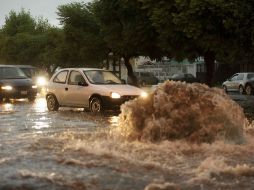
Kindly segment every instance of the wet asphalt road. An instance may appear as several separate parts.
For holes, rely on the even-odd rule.
[[[254,95],[248,96],[250,95],[241,95],[238,93],[234,93],[231,92],[227,94],[242,107],[246,116],[247,117],[252,119],[253,117],[254,119]]]

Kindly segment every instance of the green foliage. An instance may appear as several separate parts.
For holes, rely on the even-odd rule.
[[[229,1],[223,0],[160,0],[140,0],[148,14],[159,35],[159,46],[168,53],[170,57],[193,58],[200,56],[204,56],[207,52],[213,52],[217,60],[231,63],[237,60],[239,56],[243,56],[249,53],[251,48],[253,51],[253,2],[249,1],[231,0]],[[248,30],[252,27],[252,31]]]
[[[207,83],[210,84],[212,77],[215,60],[225,63],[232,63],[240,61],[244,58],[250,60],[253,55],[253,36],[254,6],[252,1],[230,0],[139,0],[142,4],[158,33],[159,45],[166,53],[170,57],[174,57],[180,59],[188,58],[193,59],[201,56],[204,57],[207,69]]]
[[[61,34],[60,30],[53,28],[49,25],[48,21],[41,18],[36,20],[31,17],[30,13],[23,9],[18,13],[12,11],[6,17],[6,21],[1,30],[0,31],[0,59],[1,63],[8,64],[28,64],[40,67],[48,67],[52,64],[60,64],[61,61],[60,57],[62,46],[63,38]]]
[[[77,66],[89,66],[97,64],[98,65],[105,57],[107,53],[106,48],[106,44],[105,44],[101,35],[99,26],[92,11],[93,7],[92,4],[73,3],[71,4],[63,5],[58,7],[58,13],[60,21],[63,26],[64,35],[65,41],[65,46],[64,50],[66,54],[66,61],[68,65]]]
[[[136,0],[120,0],[116,1],[106,0],[102,0],[98,1],[95,1],[95,13],[100,24],[100,25],[104,39],[112,51],[122,56],[131,56],[148,55],[152,57],[160,56],[160,52],[156,50],[158,50],[156,42],[156,38],[157,34],[154,29],[145,11],[141,10],[141,4]]]
[[[12,10],[9,14],[9,16],[6,16],[5,24],[3,27],[3,32],[8,35],[13,36],[19,33],[34,33],[35,31],[36,21],[31,17],[30,12],[26,12],[23,8],[20,12],[21,13],[17,13],[13,11]]]

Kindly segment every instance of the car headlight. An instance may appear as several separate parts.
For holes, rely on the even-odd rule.
[[[142,92],[140,96],[143,98],[146,98],[148,95],[148,93],[144,92]]]
[[[111,98],[116,99],[122,98],[121,97],[121,95],[119,93],[113,92],[111,94]]]
[[[47,83],[47,79],[44,77],[38,77],[36,81],[37,86],[45,86]]]
[[[10,91],[14,88],[11,86],[2,86],[1,89],[3,90]]]

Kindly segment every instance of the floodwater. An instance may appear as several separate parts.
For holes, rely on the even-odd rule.
[[[20,190],[47,189],[57,189],[126,190],[135,190],[202,189],[254,189],[254,129],[249,118],[249,123],[244,129],[245,143],[240,145],[216,141],[212,143],[193,143],[183,140],[152,142],[146,141],[132,140],[116,137],[112,133],[113,129],[118,126],[118,113],[108,113],[96,115],[77,109],[61,109],[57,112],[47,112],[45,98],[37,98],[33,104],[25,101],[19,101],[0,104],[0,189],[16,189]]]

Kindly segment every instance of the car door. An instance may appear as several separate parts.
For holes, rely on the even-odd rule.
[[[238,90],[237,84],[239,84],[237,82],[238,74],[236,74],[232,76],[229,80],[227,86],[228,90]]]
[[[245,86],[243,80],[244,82],[244,73],[239,73],[235,82],[234,90],[239,90],[239,86],[242,85],[244,87]]]
[[[88,90],[86,89],[89,88],[87,83],[82,74],[77,70],[71,70],[69,75],[67,84],[68,84],[66,95],[66,100],[67,106],[76,107],[87,107],[89,104],[89,99],[90,95]]]
[[[67,85],[66,83],[69,70],[64,70],[56,74],[56,76],[55,76],[50,84],[49,88],[52,93],[55,94],[60,105],[65,105],[66,99],[66,91]]]

